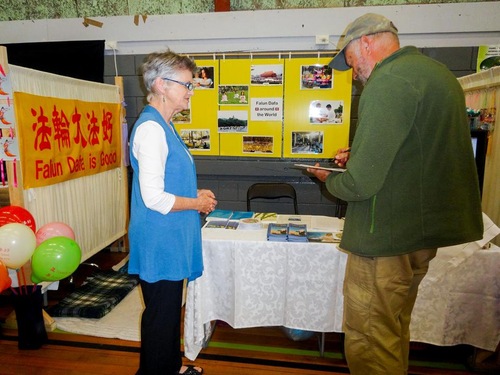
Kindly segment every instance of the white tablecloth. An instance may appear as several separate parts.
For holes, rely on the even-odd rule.
[[[194,360],[210,335],[210,321],[223,320],[235,328],[266,326],[285,326],[289,328],[321,332],[341,332],[343,299],[342,288],[347,255],[339,250],[335,244],[275,242],[266,241],[266,231],[245,231],[218,229],[203,229],[203,252],[205,269],[202,277],[188,284],[184,329],[184,346],[186,358]],[[500,251],[493,249],[481,251],[478,243],[440,250],[421,285],[411,323],[412,340],[440,345],[468,344],[488,350],[494,350],[500,339],[499,319],[500,291],[498,272],[500,268]],[[331,229],[335,230],[342,226],[342,220],[330,218]]]
[[[472,249],[474,243],[465,248],[455,247],[438,250],[438,256],[431,262],[429,271],[420,286],[416,303],[413,311],[410,329],[412,341],[423,342],[443,346],[466,344],[494,352],[500,340],[500,251],[499,247],[493,247],[488,250]]]

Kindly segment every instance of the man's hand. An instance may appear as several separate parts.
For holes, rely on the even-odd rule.
[[[343,168],[346,164],[349,159],[350,155],[350,149],[349,147],[347,148],[342,148],[338,149],[337,153],[334,157],[333,160],[336,165]]]
[[[312,174],[321,181],[324,182],[325,182],[328,177],[332,172],[327,170],[318,169],[312,168],[306,168],[307,172]],[[315,166],[320,166],[319,163],[316,163]]]

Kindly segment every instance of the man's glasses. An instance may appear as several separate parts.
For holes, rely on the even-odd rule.
[[[194,87],[194,86],[192,82],[183,82],[168,78],[162,78],[163,80],[170,81],[177,83],[185,87],[190,91],[193,91]]]

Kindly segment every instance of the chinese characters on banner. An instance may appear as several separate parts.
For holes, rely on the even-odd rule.
[[[64,99],[39,96],[26,93],[14,92],[14,98],[17,122],[17,130],[21,141],[19,146],[22,157],[22,168],[24,189],[46,186],[72,179],[99,173],[119,167],[121,162],[120,103],[87,102],[71,99]]]

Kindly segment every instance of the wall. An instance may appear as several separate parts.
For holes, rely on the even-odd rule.
[[[108,54],[131,55],[144,54],[170,47],[180,54],[279,51],[286,53],[290,51],[313,51],[322,53],[335,52],[336,44],[348,22],[367,12],[374,12],[382,14],[394,21],[399,30],[401,44],[422,47],[459,47],[498,44],[500,33],[498,27],[499,1],[475,3],[410,5],[272,10],[160,15],[148,17],[145,22],[141,19],[136,26],[131,16],[99,17],[95,19],[103,25],[85,27],[81,18],[70,18],[8,21],[0,23],[0,43],[18,43],[48,41],[105,40]],[[328,36],[329,44],[316,44],[316,36]],[[0,9],[6,3],[1,2]]]
[[[3,0],[0,15],[0,21],[71,18],[88,17],[148,15],[175,14],[186,14],[214,12],[216,0],[179,0],[175,1],[155,0],[141,1],[119,0],[91,0],[84,1],[62,0],[55,1],[51,0],[28,1],[8,0]],[[230,11],[290,9],[325,8],[356,7],[371,5],[384,5],[429,3],[424,1],[400,0],[359,0],[355,1],[349,0],[267,0],[260,1],[249,0],[230,0]],[[479,2],[479,0],[444,0],[432,2],[436,3],[452,3]]]
[[[313,51],[324,54],[333,54],[338,39],[348,22],[367,12],[381,13],[393,20],[399,28],[402,45],[414,45],[423,49],[424,53],[446,63],[459,77],[475,72],[476,46],[499,43],[498,19],[499,1],[479,2],[423,4],[408,1],[403,3],[412,5],[388,5],[403,1],[372,1],[368,7],[352,6],[351,1],[313,1],[308,4],[318,9],[293,9],[307,6],[303,1],[276,1],[274,8],[271,1],[232,1],[232,6],[242,6],[233,12],[185,13],[187,4],[212,5],[211,1],[186,1],[176,2],[184,10],[169,12],[147,10],[148,16],[145,22],[140,18],[137,26],[133,21],[132,14],[143,13],[143,9],[124,8],[118,12],[111,6],[95,6],[96,11],[103,8],[103,12],[93,13],[82,8],[89,3],[97,5],[98,1],[74,2],[67,0],[63,2],[68,10],[72,3],[80,4],[77,13],[63,13],[53,18],[49,15],[37,19],[33,13],[26,14],[24,9],[18,9],[24,16],[6,18],[13,21],[0,22],[0,43],[18,43],[36,41],[81,40],[106,40],[106,82],[113,83],[113,76],[117,74],[124,77],[124,88],[128,122],[130,127],[144,105],[144,94],[138,68],[147,53],[169,47],[180,53],[218,53],[219,57],[225,53],[270,51],[286,53],[290,51]],[[196,157],[200,187],[212,188],[220,200],[220,208],[245,209],[246,190],[251,183],[259,181],[284,181],[292,183],[297,188],[300,213],[316,213],[332,215],[338,212],[336,200],[324,190],[324,186],[293,167],[294,160],[270,160]],[[103,27],[83,26],[82,16],[97,17]],[[315,35],[329,35],[329,45],[316,45]],[[352,113],[356,113],[360,87],[354,86]],[[270,4],[259,8],[275,10],[257,10],[256,4]],[[351,137],[357,120],[353,117]],[[159,1],[149,1],[142,4],[159,4]],[[105,4],[119,4],[119,0]],[[0,18],[6,5],[4,0]],[[366,0],[355,4],[366,5]],[[46,2],[40,1],[40,10]],[[58,4],[53,10],[61,11]]]
[[[216,157],[195,157],[199,180],[199,187],[213,189],[219,201],[219,207],[225,209],[246,210],[246,191],[251,184],[257,182],[272,182],[281,181],[291,183],[297,190],[300,214],[342,215],[345,208],[337,199],[327,192],[323,184],[305,174],[302,170],[294,169],[293,165],[296,160],[290,159],[271,159]],[[143,88],[142,79],[138,72],[145,55],[120,55],[105,57],[105,82],[112,84],[114,80],[115,70],[123,77],[125,98],[127,106],[127,121],[130,128],[145,104],[145,92]],[[458,78],[475,72],[477,56],[477,47],[450,47],[448,48],[426,48],[420,49],[423,53],[447,65]],[[357,107],[362,87],[355,83],[353,87],[352,101],[351,139],[355,132]],[[284,200],[279,203],[291,211],[291,205],[285,204]]]

